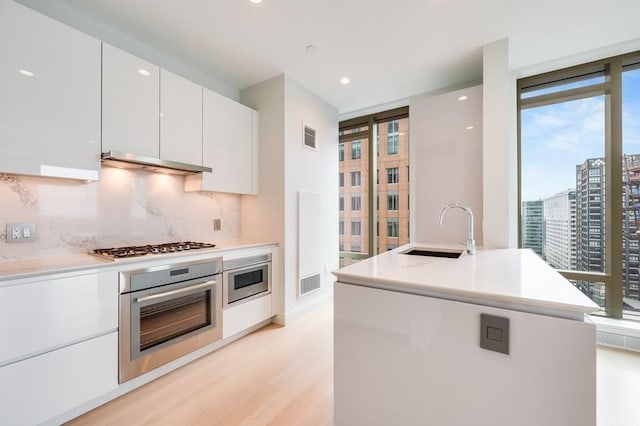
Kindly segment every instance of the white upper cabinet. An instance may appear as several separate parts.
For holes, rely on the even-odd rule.
[[[99,179],[100,163],[100,41],[12,1],[0,0],[0,172],[7,173],[95,180]]]
[[[159,67],[121,50],[107,44],[103,42],[102,85],[102,151],[117,151],[155,158],[159,158],[160,96],[160,71]]]
[[[190,81],[168,71],[162,69],[160,75],[160,159],[198,165],[203,165],[202,157],[202,87]],[[203,164],[210,167],[207,163]]]
[[[206,191],[225,192],[243,194],[256,194],[258,190],[257,177],[258,140],[257,136],[258,112],[239,103],[218,94],[208,89],[204,89],[203,96],[203,161],[205,165],[213,168],[213,173],[205,173],[187,178],[185,187],[187,191]]]

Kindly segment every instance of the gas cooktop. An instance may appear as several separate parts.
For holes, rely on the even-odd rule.
[[[150,255],[167,254],[215,247],[215,244],[199,242],[175,242],[173,243],[167,243],[150,245],[136,246],[130,246],[111,248],[106,248],[94,249],[92,254],[113,260]]]

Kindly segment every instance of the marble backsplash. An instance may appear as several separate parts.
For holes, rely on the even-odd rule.
[[[0,261],[14,260],[88,252],[94,248],[182,241],[213,242],[237,239],[239,235],[240,196],[232,194],[197,192],[184,192],[184,177],[106,167],[101,170],[101,181],[88,183],[67,180],[0,174]],[[36,223],[37,241],[24,243],[6,243],[6,223]],[[213,231],[213,218],[221,218],[221,231]]]

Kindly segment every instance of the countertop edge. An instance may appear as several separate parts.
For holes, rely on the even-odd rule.
[[[222,255],[227,252],[237,250],[275,246],[279,245],[275,242],[239,241],[222,242],[214,248],[152,256],[138,257],[114,261],[109,259],[105,259],[86,253],[80,253],[58,256],[0,261],[0,287],[13,284],[13,281],[27,280],[49,275],[79,274],[83,272],[90,273],[94,270],[123,269],[128,269],[142,266],[147,263],[170,263],[178,259],[182,260],[197,259],[211,256]]]

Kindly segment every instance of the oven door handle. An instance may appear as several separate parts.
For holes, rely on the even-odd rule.
[[[216,284],[216,280],[210,280],[196,285],[165,292],[136,298],[136,303],[141,303],[166,297],[181,294],[208,287],[211,287]]]

